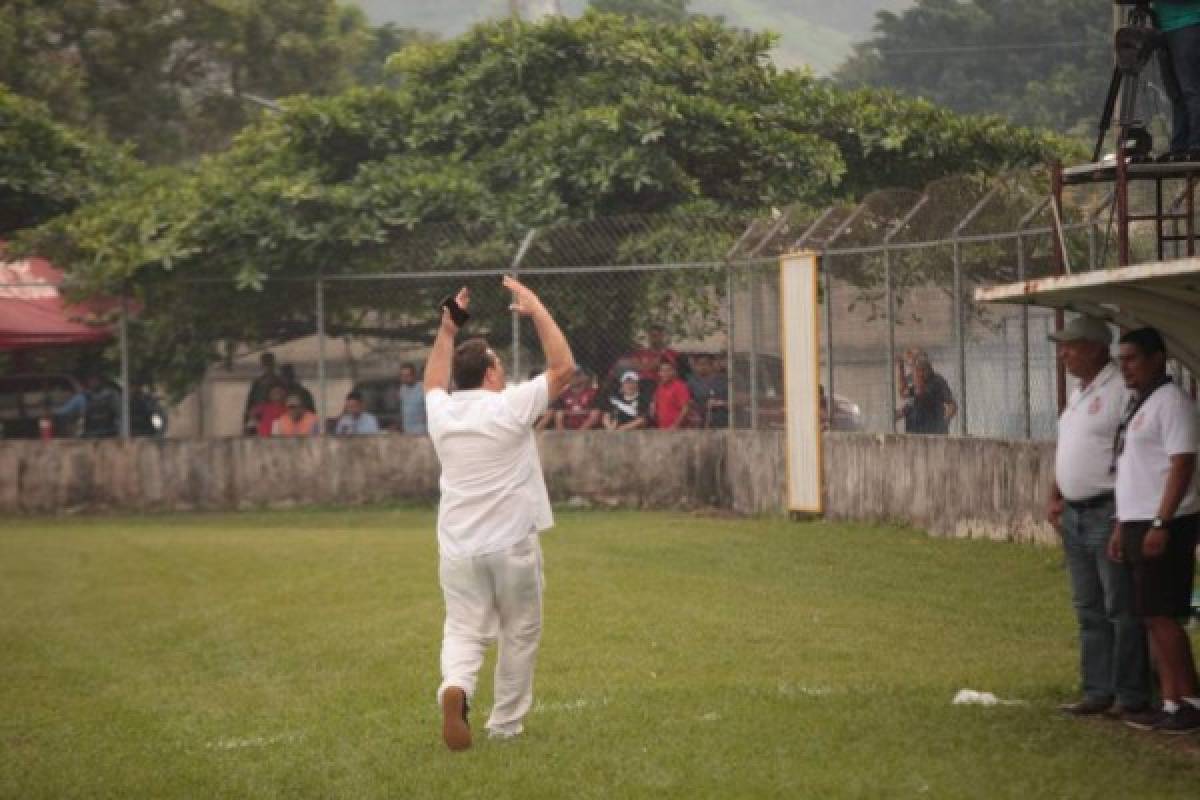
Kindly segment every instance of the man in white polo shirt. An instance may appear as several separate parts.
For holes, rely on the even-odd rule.
[[[1111,558],[1125,562],[1134,579],[1134,610],[1142,617],[1148,631],[1163,700],[1163,709],[1125,720],[1131,726],[1181,735],[1200,730],[1200,700],[1190,639],[1180,620],[1190,615],[1200,501],[1194,481],[1197,452],[1196,410],[1192,401],[1167,377],[1165,343],[1153,327],[1131,331],[1120,339],[1119,363],[1123,379],[1135,393],[1123,417],[1116,441],[1116,502],[1118,521],[1109,544]]]
[[[534,293],[511,277],[503,278],[503,286],[512,293],[511,310],[531,318],[540,339],[547,364],[546,371],[527,382],[507,388],[503,364],[482,338],[468,339],[455,348],[454,339],[466,317],[469,294],[466,287],[444,305],[441,324],[424,372],[428,430],[442,467],[438,516],[439,572],[446,608],[441,658],[442,681],[437,695],[443,714],[443,738],[450,750],[464,750],[472,744],[467,714],[487,648],[499,639],[498,657],[494,679],[494,703],[487,727],[490,735],[506,738],[520,734],[532,701],[533,673],[542,625],[542,560],[538,534],[554,524],[532,426],[567,384],[576,367],[569,346],[559,327]],[[456,388],[448,393],[451,374]]]
[[[1082,717],[1111,711],[1122,716],[1149,710],[1150,693],[1148,659],[1144,629],[1132,606],[1132,579],[1126,570],[1108,558],[1107,551],[1115,514],[1113,459],[1114,438],[1130,393],[1110,355],[1112,336],[1104,321],[1081,315],[1049,338],[1057,342],[1058,355],[1066,370],[1080,381],[1059,418],[1054,482],[1047,518],[1060,531],[1071,583],[1072,599],[1079,629],[1081,698],[1060,708],[1065,712]]]

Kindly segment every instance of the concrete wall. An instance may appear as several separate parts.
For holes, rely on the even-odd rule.
[[[402,500],[432,501],[437,495],[438,467],[431,443],[425,437],[386,436],[300,440],[237,438],[207,440],[0,442],[0,514],[55,513],[72,510],[212,510],[326,504],[350,505]],[[1053,465],[1053,444],[954,438],[832,433],[825,436],[827,516],[832,519],[906,522],[939,535],[1051,541],[1055,534],[1040,520]],[[747,514],[782,513],[784,506],[784,439],[780,431],[591,433],[542,433],[539,446],[552,500],[579,506],[654,508],[724,508]]]
[[[1054,443],[931,436],[915,436],[827,433],[826,438],[826,512],[829,519],[899,521],[938,535],[1025,541],[1056,542],[1057,535],[1044,520],[1044,511],[1054,468]]]

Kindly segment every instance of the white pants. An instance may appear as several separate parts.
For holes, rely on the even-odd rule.
[[[542,557],[539,537],[536,532],[504,551],[463,559],[441,559],[439,570],[446,611],[441,657],[442,683],[438,690],[438,702],[447,687],[455,686],[464,690],[469,698],[474,697],[478,674],[489,646],[498,639],[499,648],[494,680],[494,705],[487,725],[488,731],[503,735],[514,735],[522,731],[522,721],[532,705],[533,674],[542,626]]]

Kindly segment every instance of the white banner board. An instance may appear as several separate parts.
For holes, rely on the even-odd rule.
[[[786,409],[786,429],[787,501],[789,511],[818,514],[823,512],[820,389],[819,385],[820,357],[818,280],[818,255],[813,252],[800,252],[783,255],[780,266],[781,338],[783,344],[783,373]]]

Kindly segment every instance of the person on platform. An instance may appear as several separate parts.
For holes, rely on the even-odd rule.
[[[1159,62],[1165,91],[1172,104],[1172,124],[1168,153],[1161,159],[1167,161],[1200,161],[1200,0],[1156,0],[1153,5],[1158,27],[1162,31],[1165,47],[1159,50]]]

